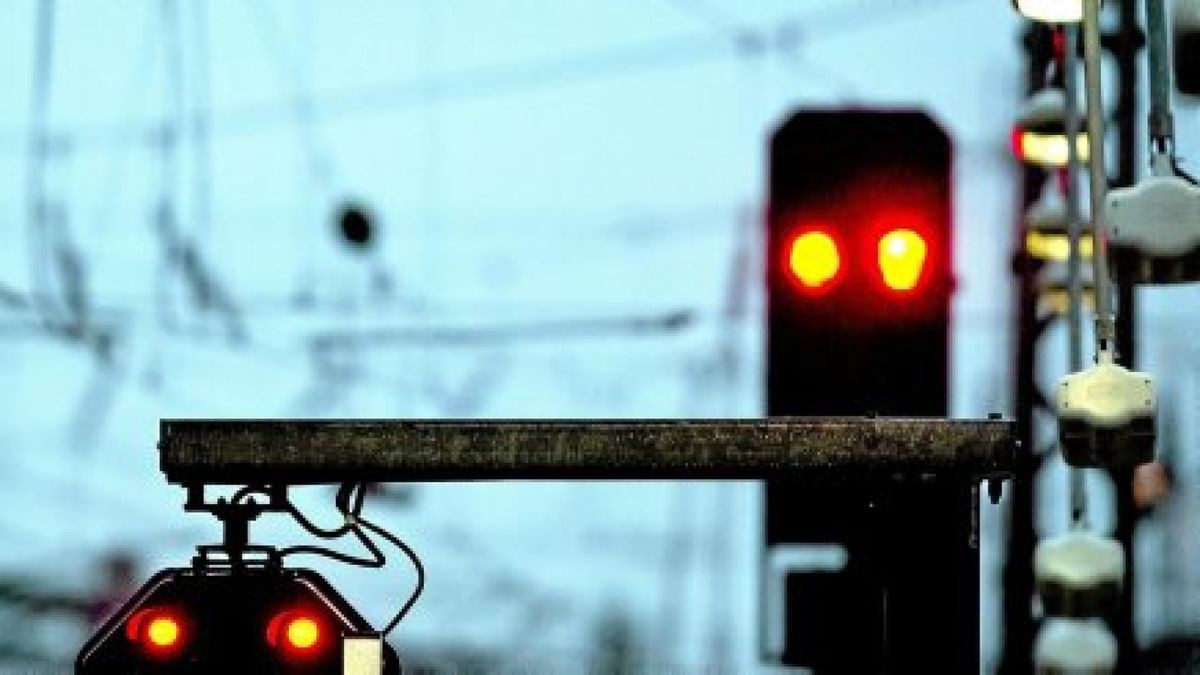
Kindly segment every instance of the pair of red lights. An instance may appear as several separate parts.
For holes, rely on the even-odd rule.
[[[789,271],[802,288],[810,292],[819,293],[829,290],[842,275],[844,265],[842,251],[829,230],[813,229],[800,234],[791,241],[788,252],[787,263]],[[905,293],[914,290],[921,280],[928,257],[928,245],[924,237],[912,229],[898,228],[884,232],[876,242],[876,265],[884,286],[894,292]]]
[[[135,613],[126,625],[127,637],[155,657],[168,658],[181,652],[188,639],[188,623],[180,611],[167,608],[148,608]],[[321,625],[317,618],[303,610],[290,609],[277,613],[267,624],[266,639],[270,646],[284,651],[290,655],[301,656],[314,651],[319,646],[322,636]]]

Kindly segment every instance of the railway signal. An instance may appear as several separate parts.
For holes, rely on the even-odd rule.
[[[77,675],[152,673],[167,675],[226,672],[281,673],[308,673],[314,675],[397,675],[401,672],[397,654],[384,640],[384,634],[402,618],[420,592],[420,586],[386,630],[377,632],[322,576],[308,569],[285,566],[284,558],[294,553],[321,554],[354,564],[378,567],[385,563],[381,551],[362,530],[363,526],[394,542],[394,536],[361,519],[362,487],[345,486],[339,494],[339,506],[348,523],[337,530],[321,530],[303,517],[287,499],[285,487],[266,489],[247,488],[241,495],[263,492],[270,496],[266,505],[238,497],[205,504],[202,487],[190,492],[187,510],[211,512],[223,522],[226,536],[220,545],[200,546],[191,566],[161,570],[107,619],[80,650],[74,667]],[[375,557],[368,560],[309,546],[280,549],[247,543],[248,523],[265,511],[289,511],[306,530],[328,539],[352,533]]]
[[[364,641],[378,643],[380,668],[374,674],[399,672],[395,653],[370,626],[322,577],[309,570],[263,566],[235,572],[210,568],[179,568],[166,570],[153,577],[133,599],[111,617],[81,650],[75,671],[81,675],[104,673],[132,673],[297,672],[348,675],[345,666],[348,644]]]
[[[767,246],[768,334],[768,414],[855,415],[873,412],[885,415],[944,415],[946,411],[949,315],[953,285],[952,262],[951,143],[943,131],[924,114],[910,111],[801,111],[784,124],[772,138]]]
[[[770,416],[825,415],[946,416],[948,406],[949,324],[953,288],[952,143],[941,127],[920,111],[860,110],[803,110],[790,117],[771,138],[767,243],[767,411]],[[872,481],[772,481],[766,486],[766,574],[784,573],[783,583],[769,579],[766,585],[784,588],[783,612],[767,619],[776,625],[765,647],[769,659],[822,671],[870,672],[921,669],[960,672],[978,669],[978,553],[971,545],[971,515],[977,498],[959,482],[932,474],[922,481],[902,476]],[[846,553],[838,570],[782,563],[831,546]]]

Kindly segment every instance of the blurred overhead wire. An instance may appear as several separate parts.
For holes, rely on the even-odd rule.
[[[518,94],[548,88],[577,85],[593,80],[725,59],[744,54],[747,44],[754,53],[794,52],[798,40],[815,41],[875,28],[897,21],[916,19],[933,10],[962,7],[964,0],[861,0],[783,16],[762,25],[742,29],[722,17],[722,36],[729,37],[731,28],[736,36],[732,50],[727,39],[714,38],[711,32],[686,34],[646,40],[632,44],[540,59],[520,64],[480,68],[447,74],[309,94],[296,87],[287,102],[267,101],[208,111],[213,134],[244,134],[271,128],[291,118],[304,126],[340,118],[383,113],[432,104]],[[116,125],[101,125],[54,131],[50,137],[70,142],[76,150],[104,148],[126,144],[153,144],[158,129],[135,121]],[[0,152],[6,148],[10,134],[0,133]]]

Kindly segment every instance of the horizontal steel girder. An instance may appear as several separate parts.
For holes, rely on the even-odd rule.
[[[183,484],[287,484],[501,480],[781,479],[819,475],[956,474],[978,478],[1008,474],[1014,461],[1015,427],[1011,421],[872,418],[775,418],[727,420],[316,420],[162,420],[160,430],[161,467],[169,482]]]

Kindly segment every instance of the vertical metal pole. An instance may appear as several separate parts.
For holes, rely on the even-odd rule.
[[[1112,362],[1115,350],[1115,328],[1112,310],[1111,289],[1107,266],[1107,226],[1104,214],[1108,179],[1105,167],[1105,130],[1101,78],[1101,48],[1099,18],[1099,0],[1084,0],[1083,34],[1087,104],[1087,125],[1089,152],[1090,198],[1092,219],[1094,224],[1093,265],[1096,308],[1096,345],[1098,362]]]
[[[1131,186],[1136,178],[1139,146],[1138,140],[1137,107],[1138,54],[1143,44],[1143,36],[1139,27],[1137,13],[1140,0],[1118,0],[1115,7],[1119,14],[1119,25],[1110,47],[1117,64],[1119,89],[1115,114],[1117,148],[1114,181],[1116,187]],[[1134,285],[1117,278],[1118,306],[1119,312],[1116,318],[1116,342],[1120,347],[1117,356],[1118,363],[1132,369],[1136,358],[1136,297]]]
[[[1039,263],[1026,253],[1024,245],[1025,226],[1023,214],[1038,197],[1045,179],[1045,172],[1025,164],[1021,170],[1021,190],[1017,213],[1023,217],[1013,266],[1018,280],[1017,307],[1017,341],[1014,367],[1015,387],[1015,419],[1020,443],[1009,498],[1007,543],[1004,549],[1005,561],[1003,571],[1003,641],[1000,670],[1004,674],[1025,675],[1033,671],[1032,656],[1035,627],[1031,609],[1034,592],[1032,561],[1036,539],[1034,524],[1036,505],[1034,479],[1041,460],[1035,452],[1034,415],[1039,399],[1035,378],[1038,339],[1045,325],[1038,320],[1036,279]],[[1022,42],[1027,54],[1026,93],[1031,95],[1043,86],[1046,69],[1052,58],[1050,29],[1043,24],[1030,24]]]
[[[1150,93],[1149,118],[1149,131],[1153,154],[1152,165],[1155,175],[1173,175],[1173,118],[1171,106],[1171,68],[1169,50],[1169,36],[1165,0],[1146,0],[1146,10]]]
[[[1015,260],[1019,277],[1016,370],[1016,422],[1020,441],[1009,498],[1008,529],[1003,572],[1003,648],[1000,672],[1007,675],[1025,675],[1032,671],[1032,653],[1035,628],[1031,611],[1034,589],[1032,562],[1036,540],[1034,525],[1036,502],[1034,481],[1040,460],[1034,450],[1034,415],[1036,404],[1036,384],[1033,376],[1036,362],[1037,340],[1040,332],[1036,314],[1037,297],[1033,282],[1036,271],[1033,261],[1021,251]],[[1026,175],[1042,173],[1036,169],[1024,168]],[[1026,178],[1026,185],[1034,182]],[[1025,203],[1031,201],[1027,194]]]
[[[1068,262],[1068,367],[1072,373],[1083,369],[1083,332],[1082,327],[1083,297],[1081,276],[1082,260],[1080,245],[1082,222],[1079,189],[1077,177],[1080,161],[1077,141],[1080,129],[1078,110],[1077,74],[1078,66],[1078,30],[1076,26],[1068,25],[1063,27],[1064,45],[1063,64],[1065,107],[1065,130],[1068,141],[1068,162],[1064,172],[1064,189],[1067,211],[1069,251]],[[1069,482],[1070,518],[1072,527],[1084,525],[1087,506],[1087,498],[1083,469],[1070,466],[1068,470]]]
[[[1139,0],[1118,0],[1115,7],[1119,12],[1119,25],[1112,48],[1119,75],[1116,117],[1118,149],[1114,186],[1121,187],[1132,185],[1136,178],[1139,161],[1139,129],[1137,108],[1138,54],[1145,40],[1138,23]],[[1138,649],[1133,627],[1133,609],[1137,570],[1133,539],[1138,517],[1137,509],[1132,500],[1132,474],[1126,470],[1112,473],[1116,499],[1116,524],[1113,535],[1125,549],[1126,581],[1122,588],[1118,611],[1112,626],[1119,648],[1118,673],[1133,673],[1137,671]],[[1118,300],[1117,330],[1118,362],[1128,368],[1134,368],[1136,360],[1136,295],[1134,285],[1123,280],[1117,280]]]

